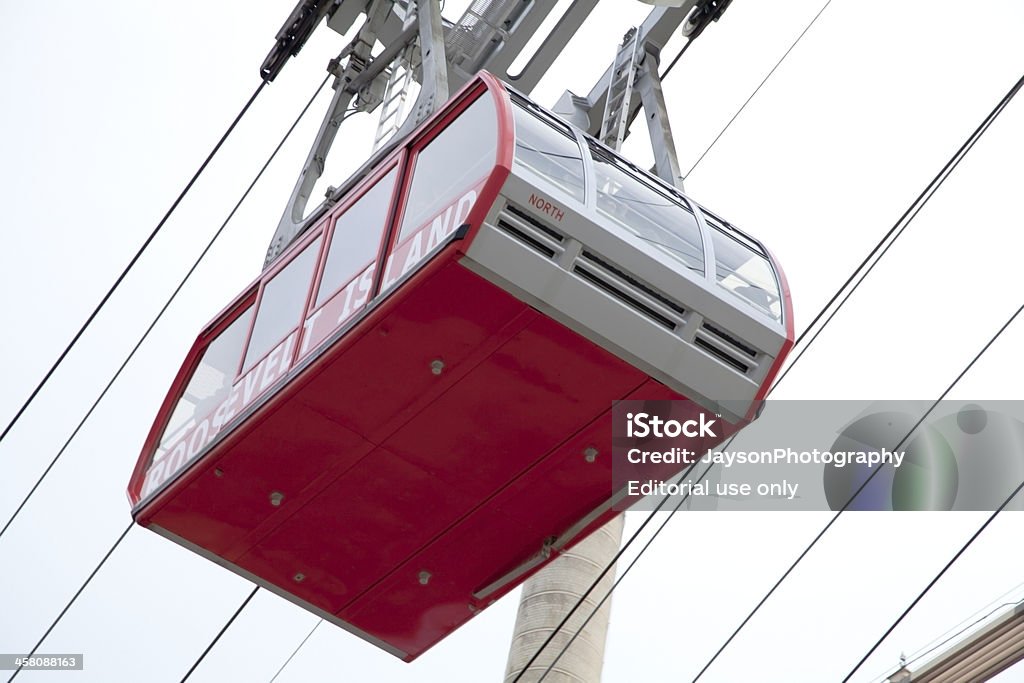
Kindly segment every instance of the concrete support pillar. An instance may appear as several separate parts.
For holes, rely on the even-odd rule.
[[[505,681],[511,683],[549,635],[620,548],[625,515],[620,515],[529,579],[524,585],[510,649]],[[545,683],[596,683],[600,682],[611,603],[608,599],[545,678]],[[611,587],[615,579],[615,569],[607,573],[600,583],[527,671],[519,683],[536,683],[549,665]]]

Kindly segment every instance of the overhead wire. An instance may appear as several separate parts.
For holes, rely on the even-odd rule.
[[[580,636],[587,625],[611,596],[618,586],[672,518],[690,497],[689,492],[682,496],[678,502],[632,560],[618,577],[610,588],[571,636],[548,665],[536,683],[540,683],[553,671],[554,667],[576,639]],[[710,464],[694,482],[694,486],[699,484],[711,470]]]
[[[585,627],[601,607],[612,595],[615,590],[665,527],[686,501],[689,497],[689,493],[680,497],[679,501],[659,527],[654,532],[610,588],[568,640],[561,648],[536,683],[540,683],[547,675],[580,634]],[[939,398],[934,401],[930,407],[893,449],[897,450],[901,447],[954,387],[1010,325],[1024,308],[1022,305],[1003,325],[958,375],[942,394]],[[752,612],[743,623],[705,665],[693,680],[694,683],[702,676],[744,625],[753,616]],[[826,532],[831,525],[869,483],[873,473],[854,493],[846,503],[843,508],[833,519],[826,528],[819,532],[818,539]],[[708,475],[714,464],[709,464],[697,479],[695,483],[702,481]],[[582,597],[570,612],[570,616],[582,602]],[[1024,485],[1024,481],[1021,486],[1016,490],[1015,495]],[[767,600],[767,595],[758,606]],[[614,562],[610,562],[608,566],[614,566]],[[665,496],[662,501],[667,500],[669,496]],[[1013,496],[1002,505],[1005,506]],[[796,567],[794,563],[789,571]],[[555,629],[556,634],[561,627]],[[538,655],[543,647],[538,649]],[[650,520],[650,515],[645,523]],[[805,555],[809,548],[801,556]],[[785,579],[785,575],[779,582]]]
[[[269,683],[274,683],[281,674],[305,644],[312,636],[319,627],[324,623],[324,619],[320,618],[319,620],[296,647],[285,661],[270,680]]]
[[[732,641],[762,606],[771,596],[816,544],[854,500],[859,493],[874,477],[879,472],[885,467],[883,466],[873,471],[872,473],[841,509],[837,513],[832,519],[801,553],[768,592],[727,639],[707,663],[695,680],[698,680],[702,674],[717,658]],[[951,161],[946,164],[929,186],[934,184],[936,190],[938,189],[953,170],[958,166],[960,162],[1003,110],[1024,85],[1024,74],[1015,84],[984,120],[982,124],[978,127],[956,153]],[[920,210],[934,194],[934,189],[932,192],[928,192],[926,187],[926,191],[919,195],[917,202],[920,202],[920,206],[911,214],[911,219],[918,214]],[[803,355],[803,350],[791,363],[778,379],[776,384],[784,378],[788,372],[799,359]],[[817,337],[821,330],[833,319],[835,312],[833,312],[814,336],[807,344],[809,346]],[[879,261],[882,256],[895,241],[903,231],[901,229],[899,232],[887,246],[879,257]],[[865,275],[878,263],[877,259],[868,270]],[[838,305],[841,307],[849,297],[848,296]],[[854,290],[863,280],[863,278],[854,285]],[[834,295],[829,304],[837,298]],[[949,390],[947,390],[940,399],[941,400]],[[887,239],[889,232],[887,236],[883,237],[883,241]],[[816,320],[821,317],[821,314],[814,319]],[[858,267],[859,268],[863,267],[864,262]],[[806,350],[806,345],[802,349]],[[876,250],[879,248],[876,244]],[[890,229],[890,233],[894,232]],[[1001,334],[1001,330],[997,335]]]
[[[799,336],[795,345],[799,345],[823,317],[826,311],[831,311],[827,319],[814,333],[810,340],[784,370],[776,382],[782,381],[793,365],[806,351],[849,298],[927,203],[931,197],[942,185],[1024,85],[1024,75],[1022,75],[965,141],[865,258]],[[833,310],[832,306],[841,295],[843,298]],[[847,291],[851,284],[859,275],[860,279]],[[862,276],[858,274],[868,265]]]
[[[210,642],[201,654],[182,678],[179,683],[185,683],[204,660],[209,653],[232,624],[255,596],[261,588],[256,585]]]
[[[65,359],[127,276],[209,164],[267,84],[263,79],[238,113],[207,156],[165,213],[85,321],[17,411],[13,417],[0,434],[0,443],[6,437]]]
[[[881,252],[878,257],[865,272],[830,315],[823,325],[818,330],[818,334],[828,324],[854,291],[898,238],[931,197],[998,116],[1024,83],[1023,75],[965,142],[895,224],[882,238],[863,261],[857,267],[853,273],[815,317],[812,322],[798,338],[794,346],[800,345],[806,337],[807,332],[826,314],[860,272],[876,253]],[[632,543],[636,537],[635,533],[623,546],[620,551],[608,564],[597,580],[593,582],[588,590],[579,598],[566,616],[542,644],[527,663],[513,683],[519,680],[525,671],[532,665],[569,619],[583,603],[603,576],[610,570],[621,555]],[[700,677],[728,645],[751,618],[820,538],[827,531],[842,512],[840,511],[783,576],[720,648],[693,681],[697,681]],[[769,394],[773,391],[816,338],[816,333],[792,362],[776,380]],[[658,512],[670,496],[666,495],[656,509],[650,513],[644,525]],[[680,483],[692,468],[692,465],[678,478]],[[861,489],[858,490],[842,509],[846,509]],[[655,538],[666,525],[662,524],[655,533]],[[649,546],[649,542],[638,555],[637,560]],[[674,510],[669,513],[669,520],[676,514]],[[866,486],[871,477],[861,485]],[[944,398],[949,389],[939,399]],[[801,35],[805,35],[806,29]],[[982,352],[988,348],[988,344]],[[959,377],[953,382],[959,381]],[[877,469],[871,476],[877,473]]]
[[[688,178],[722,137],[761,89],[773,75],[832,2],[832,0],[827,0],[816,14],[750,95],[733,115],[724,127],[703,152],[683,177],[684,181]],[[689,41],[664,74],[667,75],[689,45]]]
[[[804,549],[773,586],[761,599],[753,609],[705,664],[692,681],[697,682],[740,632],[817,543],[828,531],[859,495],[885,466],[884,464],[876,469],[865,479],[828,523]],[[1009,326],[1022,311],[1019,307],[1016,312],[1005,322],[953,381],[892,450],[899,449],[963,377]]]
[[[113,384],[175,297],[179,292],[253,189],[327,83],[330,78],[329,74],[321,83],[289,128],[221,225],[186,274],[128,357],[97,399],[39,480],[0,533],[0,535],[9,528],[12,521],[23,508],[49,471]],[[131,521],[125,529],[91,572],[85,581],[63,608],[55,619],[27,656],[34,654],[46,638],[61,620],[99,571],[105,564],[119,546],[133,526]],[[12,681],[20,669],[17,669],[8,681]]]
[[[1016,607],[1024,604],[1024,596],[1016,601],[1004,602],[997,602],[1020,589],[1024,581],[1002,595],[993,602],[997,604],[983,608],[923,646],[908,656],[904,665],[908,667],[925,658],[933,652],[954,640],[1000,611],[1008,607]],[[888,678],[892,666],[888,666],[884,673],[878,675],[871,679],[872,683],[883,683]]]
[[[886,639],[927,594],[941,579],[950,568],[955,564],[996,518],[1024,488],[1024,479],[1015,488],[967,540],[915,598],[910,603],[843,679],[843,683],[847,683]],[[1011,321],[1024,309],[1023,305],[1014,315]]]
[[[0,531],[0,539],[24,508],[111,388],[179,294],[234,216],[313,103],[323,90],[330,78],[329,74],[322,82],[261,168],[220,226],[207,243],[137,342],[58,451],[4,525]]]
[[[671,72],[692,44],[695,41],[690,37],[673,59],[665,70],[659,75],[659,79],[663,81]]]
[[[34,655],[45,640],[70,609],[106,562],[120,545],[134,525],[130,522],[114,543],[60,612],[29,652],[25,654],[24,659],[29,659]],[[7,683],[14,680],[23,668],[23,664],[14,670]]]

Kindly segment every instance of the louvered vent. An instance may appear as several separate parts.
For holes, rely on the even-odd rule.
[[[564,237],[556,231],[545,225],[524,211],[510,204],[498,216],[497,227],[504,232],[526,246],[548,258],[553,258],[563,250]]]
[[[734,337],[710,324],[705,322],[697,332],[694,343],[706,352],[743,374],[747,374],[756,366],[757,352],[753,349]]]
[[[589,251],[582,251],[573,268],[572,272],[658,324],[670,330],[674,330],[683,325],[682,317],[685,311],[681,306],[659,291]]]
[[[571,272],[577,277],[610,296],[666,330],[674,332],[684,327],[687,309],[671,297],[609,260],[584,248],[572,263]],[[498,216],[497,228],[526,247],[550,260],[556,260],[564,254],[568,245],[575,243],[528,212],[509,203]],[[750,375],[757,369],[760,353],[742,340],[708,321],[704,321],[694,336],[692,344],[725,366],[744,375]]]

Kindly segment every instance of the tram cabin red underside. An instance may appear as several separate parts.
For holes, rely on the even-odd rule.
[[[759,243],[514,93],[488,74],[481,74],[380,164],[202,332],[183,364],[151,430],[128,489],[136,521],[410,662],[574,543],[614,517],[611,466],[611,405],[622,398],[691,400],[695,409],[719,409],[724,398],[745,407],[762,397],[793,341],[790,302],[782,271]]]

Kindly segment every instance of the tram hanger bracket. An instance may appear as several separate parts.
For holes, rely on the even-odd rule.
[[[717,22],[733,0],[700,0],[688,16],[682,28],[682,33],[691,40],[695,39],[712,22]]]
[[[321,20],[343,2],[343,0],[300,0],[275,37],[276,42],[262,64],[260,70],[261,78],[266,82],[272,82],[283,68],[288,59],[298,54]],[[351,5],[355,0],[348,0]]]
[[[358,0],[301,0],[277,35],[277,43],[261,69],[265,80],[272,80],[289,57],[297,53],[324,16],[331,30],[345,33],[362,13],[367,17],[350,46],[347,63],[332,62],[331,73],[336,76],[335,95],[266,253],[264,268],[270,265],[292,240],[322,215],[339,194],[353,185],[392,148],[391,141],[399,140],[445,102],[449,92],[482,68],[514,81],[518,88],[528,94],[551,65],[569,35],[578,30],[599,0],[573,0],[522,72],[514,75],[507,70],[552,10],[553,2],[500,2],[471,6],[457,24],[449,25],[442,20],[439,0]],[[312,211],[305,211],[314,185],[319,178],[337,130],[351,109],[368,112],[382,103],[380,77],[418,37],[420,57],[416,70],[421,84],[420,94],[404,123],[379,146],[362,166]],[[724,12],[732,0],[680,0],[677,5],[656,7],[635,32],[630,89],[639,94],[617,120],[628,127],[642,107],[657,112],[648,124],[656,150],[657,174],[681,190],[665,109],[656,69],[644,66],[681,26],[691,41]],[[614,61],[586,98],[565,95],[554,110],[591,135],[600,131],[605,110],[616,65]],[[375,56],[369,47],[381,43],[385,49]],[[463,34],[471,36],[469,43],[459,39]]]

